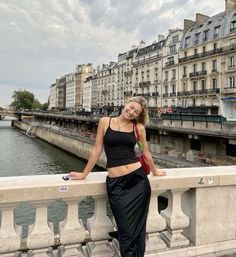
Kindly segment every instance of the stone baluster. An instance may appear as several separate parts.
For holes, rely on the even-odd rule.
[[[2,212],[2,215],[0,227],[0,255],[2,255],[2,253],[11,253],[16,251],[20,248],[21,240],[21,236],[22,228],[16,225],[15,222],[14,215],[14,211],[18,204],[17,203],[11,204],[2,204],[1,203],[0,208]]]
[[[168,206],[165,210],[161,211],[161,215],[166,219],[167,225],[167,230],[161,233],[162,239],[166,242],[169,247],[173,247],[188,246],[189,244],[189,239],[184,236],[183,231],[184,228],[188,227],[189,223],[189,217],[182,211],[181,202],[181,194],[189,189],[173,189],[168,191]]]
[[[159,250],[167,248],[166,247],[166,243],[161,239],[160,235],[160,231],[164,230],[166,227],[166,220],[159,214],[158,209],[158,196],[164,191],[152,191],[150,202],[149,210],[147,220],[147,226],[146,230],[147,232],[146,249],[146,253],[149,254],[154,253]]]
[[[27,247],[30,249],[41,249],[36,251],[29,251],[28,256],[40,257],[43,256],[50,256],[51,254],[51,250],[50,246],[54,246],[54,235],[53,231],[52,226],[48,221],[47,208],[50,202],[51,201],[40,201],[42,202],[36,201],[38,202],[32,202],[36,209],[35,223],[29,226],[29,234],[27,238]]]
[[[114,251],[110,245],[109,240],[108,242],[109,237],[108,232],[109,232],[113,231],[114,227],[114,226],[111,221],[108,217],[107,215],[106,202],[107,196],[96,196],[95,199],[95,205],[94,214],[91,218],[87,220],[87,225],[90,235],[92,242],[88,242],[87,244],[87,248],[88,256],[91,257],[95,256],[98,257],[113,257],[114,255]]]
[[[86,231],[83,224],[82,220],[79,220],[78,208],[78,204],[80,203],[83,198],[81,196],[81,198],[66,200],[64,201],[66,202],[68,207],[67,216],[65,220],[61,222],[60,221],[59,230],[60,240],[61,244],[63,244],[59,249],[59,255],[57,256],[64,256],[62,257],[71,256],[75,256],[79,257],[84,256],[84,254],[82,248],[81,242],[85,240],[86,236]]]

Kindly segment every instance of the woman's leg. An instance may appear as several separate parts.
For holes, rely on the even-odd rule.
[[[107,186],[108,196],[111,208],[115,219],[117,224],[118,232],[118,239],[120,246],[121,257],[144,257],[145,248],[146,223],[151,191],[149,181],[141,168],[131,173],[117,178],[107,178]]]

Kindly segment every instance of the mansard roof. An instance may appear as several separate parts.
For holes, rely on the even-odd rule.
[[[147,54],[148,54],[155,51],[160,50],[163,46],[165,40],[164,40],[157,42],[153,43],[150,45],[139,49],[137,55],[137,56],[141,56]]]
[[[222,38],[227,37],[230,33],[234,32],[235,34],[236,30],[232,31],[231,30],[230,24],[235,21],[236,23],[236,10],[234,10],[227,17],[225,12],[220,13],[214,16],[210,17],[204,22],[201,24],[196,25],[192,27],[187,31],[183,37],[181,44],[182,49],[186,48],[193,47],[199,44],[217,39],[218,38]],[[215,28],[219,27],[219,32],[217,36],[217,38],[215,34]],[[208,31],[208,38],[204,40],[204,35],[205,31]],[[196,43],[196,35],[199,34],[199,37]],[[186,43],[186,39],[188,39],[189,40],[187,46]]]

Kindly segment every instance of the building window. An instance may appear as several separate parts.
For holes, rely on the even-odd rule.
[[[176,93],[176,85],[174,83],[172,86],[172,93]]]
[[[201,64],[202,68],[202,71],[205,71],[206,67],[206,64],[204,63]]]
[[[178,41],[178,34],[177,36],[173,36],[172,41],[173,43],[177,43]]]
[[[201,80],[202,91],[204,91],[206,88],[206,80]]]
[[[198,34],[195,34],[195,38],[194,43],[197,44],[199,43],[200,35],[200,33],[196,33]]]
[[[197,89],[197,81],[193,81],[193,91],[196,91]]]
[[[217,48],[217,43],[214,43],[213,46],[213,50],[216,50]]]
[[[202,51],[204,54],[206,51],[206,46],[203,46]]]
[[[197,65],[195,63],[193,66],[193,72],[195,73],[197,70]]]
[[[175,54],[176,52],[176,45],[171,45],[173,46],[170,46],[169,50],[170,48],[170,54]]]
[[[230,67],[234,67],[235,65],[235,63],[234,56],[230,56],[228,59],[228,66]]]
[[[213,60],[212,63],[212,71],[217,71],[217,60]]]
[[[228,87],[233,88],[235,88],[235,77],[229,77],[228,82],[228,84],[229,82]]]
[[[168,80],[168,71],[165,71],[165,80]]]
[[[183,69],[183,75],[187,76],[186,75],[186,66],[184,66]]]
[[[190,37],[186,37],[185,40],[185,47],[188,47],[190,42]]]
[[[168,86],[165,86],[165,94],[168,94]]]
[[[194,55],[197,55],[198,52],[197,49],[194,49]]]
[[[230,24],[230,32],[236,32],[236,21],[232,21]]]
[[[204,42],[208,40],[209,38],[209,30],[205,30],[204,32],[203,30],[203,40]]]
[[[187,52],[188,51],[184,52],[184,57],[187,57]]]
[[[176,69],[173,69],[172,72],[172,79],[176,79]]]
[[[215,89],[217,88],[217,80],[218,79],[214,78],[212,80],[212,88]]]
[[[214,39],[220,38],[219,37],[220,26],[218,26],[214,28]]]

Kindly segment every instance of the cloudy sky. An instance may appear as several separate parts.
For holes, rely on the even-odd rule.
[[[95,65],[116,61],[118,54],[127,51],[134,45],[143,40],[149,45],[157,38],[158,34],[167,35],[168,29],[183,28],[183,19],[195,19],[195,13],[199,12],[211,16],[223,11],[225,0],[149,0],[22,0],[0,0],[0,106],[6,107],[12,101],[11,97],[14,90],[25,89],[33,93],[40,102],[46,102],[48,98],[50,85],[58,78],[67,73],[74,71],[76,64],[91,63]]]

